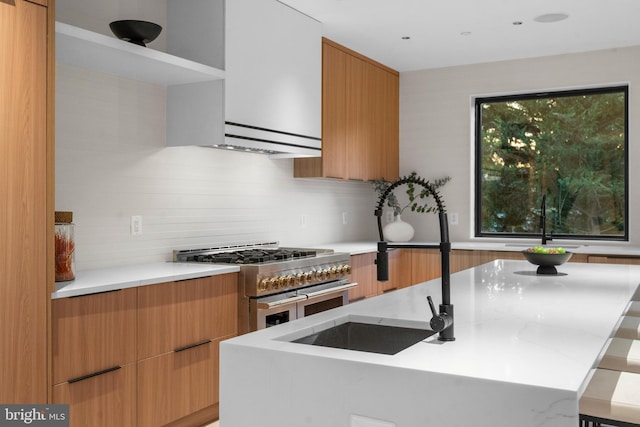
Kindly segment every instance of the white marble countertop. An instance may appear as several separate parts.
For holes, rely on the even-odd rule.
[[[75,280],[68,282],[56,282],[56,291],[51,294],[52,299],[83,295],[114,290],[173,281],[191,279],[240,271],[237,265],[223,265],[165,262],[153,263],[83,271],[77,272]]]
[[[233,339],[222,344],[221,419],[228,427],[251,425],[250,420],[236,417],[232,411],[239,396],[254,401],[250,394],[267,405],[276,404],[266,397],[268,391],[257,385],[271,383],[259,373],[263,369],[283,383],[294,382],[301,365],[312,371],[320,370],[322,384],[313,384],[314,392],[326,396],[324,405],[341,404],[346,413],[365,415],[395,423],[399,426],[430,425],[417,412],[412,419],[408,412],[440,411],[444,406],[437,406],[438,397],[430,395],[420,397],[418,408],[405,407],[402,403],[384,410],[377,409],[386,403],[378,399],[382,380],[404,375],[409,370],[416,383],[441,383],[442,393],[455,393],[452,419],[430,418],[433,425],[524,426],[577,426],[577,401],[590,371],[597,363],[607,340],[615,329],[640,281],[640,266],[567,263],[557,269],[565,276],[536,276],[534,266],[525,261],[497,261],[451,275],[451,300],[455,308],[455,342],[441,343],[432,337],[392,356],[292,343],[288,339],[344,320],[345,316],[363,316],[426,324],[430,318],[425,296],[432,295],[436,304],[440,302],[440,279],[435,280]],[[395,390],[394,402],[403,400],[416,401],[412,394],[428,392],[411,382]],[[243,358],[254,359],[254,367],[241,373],[252,382],[251,388],[233,373]],[[362,381],[370,391],[353,385],[343,390],[334,385],[344,383],[340,376]],[[307,406],[293,395],[277,395],[293,408]],[[498,416],[490,422],[478,418],[495,403]],[[350,425],[335,418],[304,425]],[[288,360],[286,371],[279,371],[273,360]],[[295,422],[270,423],[267,419],[262,425],[294,426]],[[519,395],[514,408],[504,411],[503,406]],[[465,409],[470,415],[459,414],[455,407],[463,407],[466,403],[474,407]],[[362,399],[354,397],[355,389],[362,395]],[[479,404],[484,408],[479,413],[474,410]],[[485,395],[491,388],[493,395],[490,399]],[[305,392],[300,398],[314,398]],[[263,415],[262,407],[253,410]]]
[[[576,253],[596,255],[625,256],[640,256],[640,247],[635,246],[622,242],[617,242],[609,244],[597,243],[597,244],[557,240],[550,242],[549,246],[561,246],[570,251]],[[452,250],[474,250],[518,252],[540,244],[539,240],[520,240],[511,242],[476,241],[458,242],[452,242]],[[377,241],[358,241],[356,242],[343,242],[329,243],[321,245],[314,245],[309,247],[332,249],[337,252],[345,252],[355,255],[373,252],[377,251]],[[408,245],[417,244],[439,245],[439,242],[413,242],[407,242]]]

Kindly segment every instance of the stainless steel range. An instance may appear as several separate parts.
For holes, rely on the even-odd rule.
[[[273,326],[343,305],[348,304],[348,290],[358,285],[349,281],[350,269],[350,254],[321,249],[289,248],[279,247],[277,242],[259,243],[260,244],[224,246],[214,248],[174,251],[174,261],[181,262],[230,263],[239,265],[239,332],[244,333]]]

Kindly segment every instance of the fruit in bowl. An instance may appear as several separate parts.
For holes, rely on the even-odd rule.
[[[549,248],[541,246],[535,246],[523,251],[522,252],[525,258],[531,263],[539,266],[537,270],[537,274],[546,275],[553,275],[558,274],[557,270],[555,266],[564,264],[566,262],[571,258],[572,254],[561,247],[555,247]]]

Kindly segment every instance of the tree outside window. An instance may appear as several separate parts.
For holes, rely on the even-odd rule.
[[[532,237],[540,234],[541,203],[543,195],[547,194],[546,203],[547,231],[559,238],[627,240],[628,154],[628,88],[624,86],[586,90],[476,99],[476,236],[509,237]]]

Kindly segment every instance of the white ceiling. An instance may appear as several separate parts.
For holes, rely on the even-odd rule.
[[[640,0],[382,0],[278,0],[323,23],[323,35],[397,70],[402,71],[561,54],[629,46],[640,45]],[[551,13],[561,13],[569,15],[568,19],[551,23],[534,22],[535,17]],[[514,21],[521,21],[522,25],[514,25]],[[409,36],[410,40],[403,40],[402,36]]]

